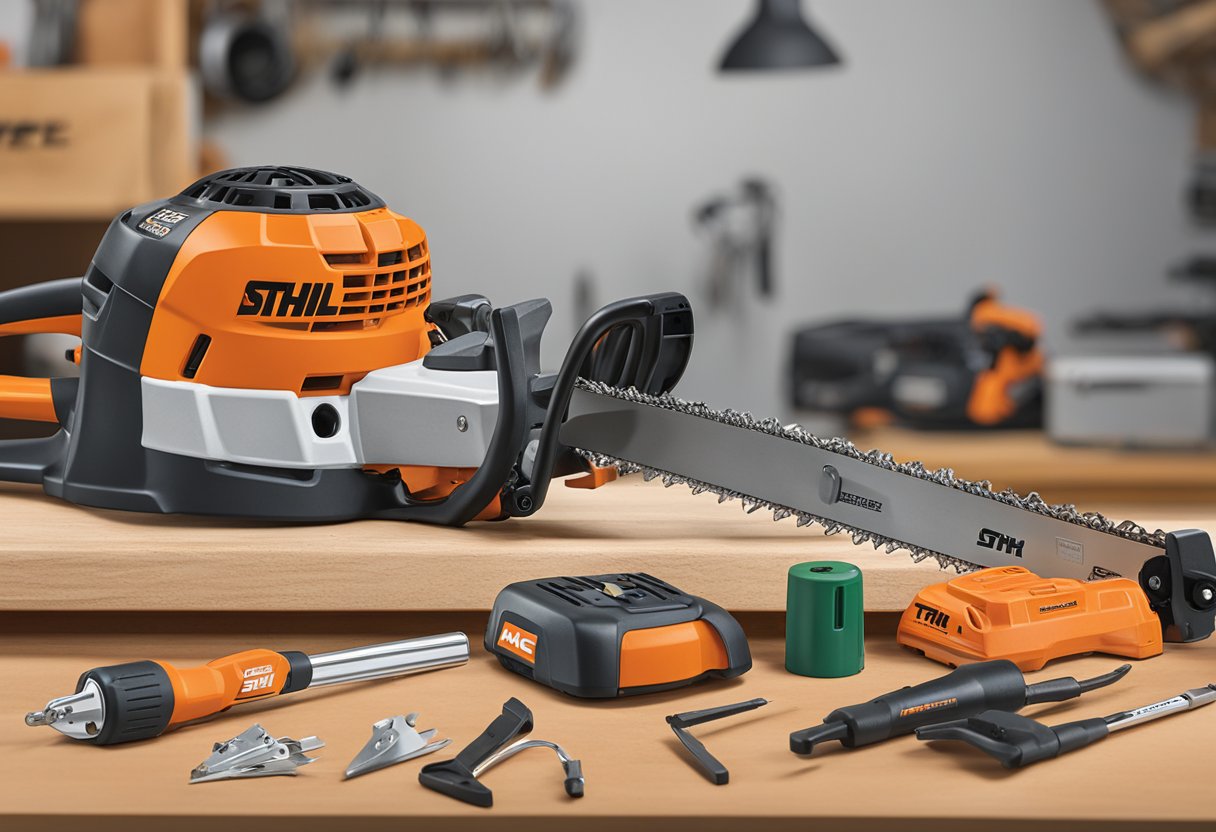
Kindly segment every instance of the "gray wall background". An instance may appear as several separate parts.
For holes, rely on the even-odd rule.
[[[555,302],[545,355],[555,365],[574,330],[572,276],[582,268],[596,277],[597,302],[667,287],[694,294],[708,255],[690,222],[691,205],[753,173],[777,184],[784,201],[776,256],[780,296],[767,305],[752,297],[734,315],[699,315],[697,348],[682,393],[766,413],[783,413],[782,381],[789,329],[808,321],[847,314],[911,315],[959,309],[973,287],[997,283],[1009,301],[1041,311],[1054,349],[1070,349],[1066,323],[1095,305],[1128,306],[1196,300],[1160,278],[1167,265],[1203,246],[1180,202],[1191,159],[1192,111],[1188,98],[1145,81],[1127,66],[1105,14],[1094,0],[816,0],[807,11],[845,56],[845,66],[820,72],[723,78],[712,67],[751,7],[740,0],[586,0],[578,64],[562,88],[546,94],[530,74],[510,79],[387,70],[370,72],[346,93],[315,72],[286,97],[266,107],[224,113],[206,128],[237,163],[284,162],[334,169],[352,175],[424,226],[430,235],[439,295],[480,291],[500,305],[543,294]]]

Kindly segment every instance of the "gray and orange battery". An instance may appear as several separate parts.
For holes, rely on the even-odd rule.
[[[642,572],[578,577],[552,577],[510,584],[498,594],[488,621],[484,645],[506,669],[577,697],[606,698],[668,690],[711,677],[732,678],[747,672],[752,664],[748,643],[739,623],[724,609]]]

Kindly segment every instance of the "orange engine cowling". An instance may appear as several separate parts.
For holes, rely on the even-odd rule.
[[[431,266],[425,236],[418,224],[384,207],[353,214],[272,214],[218,211],[199,226],[183,243],[159,295],[140,369],[143,376],[169,380],[187,380],[220,387],[288,390],[302,396],[344,394],[369,371],[422,358],[429,346],[425,309],[430,297]]]

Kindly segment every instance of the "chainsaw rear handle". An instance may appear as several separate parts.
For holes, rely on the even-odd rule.
[[[80,336],[82,323],[82,278],[77,277],[42,283],[0,292],[0,336],[45,333],[58,333]],[[0,418],[65,424],[74,404],[78,383],[76,378],[33,378],[0,374]],[[0,443],[0,459],[4,456],[4,445]]]

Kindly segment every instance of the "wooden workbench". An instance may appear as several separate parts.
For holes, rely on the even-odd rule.
[[[34,486],[0,484],[0,565],[0,610],[206,610],[419,611],[488,608],[504,584],[529,577],[641,570],[662,575],[735,611],[783,611],[786,569],[795,562],[840,558],[858,564],[866,574],[865,607],[875,611],[901,611],[920,588],[943,577],[933,561],[915,565],[903,551],[890,554],[852,545],[847,535],[824,536],[818,526],[799,529],[791,518],[775,524],[767,512],[745,515],[737,501],[722,505],[709,493],[695,496],[683,486],[667,489],[634,476],[593,491],[554,486],[545,507],[533,517],[452,529],[388,521],[301,526],[86,509],[49,498]],[[1044,496],[1154,528],[1216,528],[1216,456],[1122,454],[1118,452],[1055,448],[1033,433],[923,434],[889,431],[857,439],[863,447],[882,444],[902,459],[921,458],[933,465],[952,465],[960,475],[1028,492],[1037,481]]]
[[[532,518],[452,530],[374,521],[304,527],[89,510],[54,501],[30,486],[0,487],[0,829],[207,830],[223,827],[302,830],[425,829],[615,829],[656,817],[665,830],[806,829],[811,819],[830,829],[1020,829],[1037,822],[1070,829],[1214,828],[1216,809],[1207,794],[1216,706],[1111,737],[1103,747],[1011,774],[974,751],[923,746],[911,738],[851,753],[835,746],[807,760],[789,754],[786,736],[839,706],[934,677],[945,669],[895,646],[892,614],[869,613],[866,671],[848,679],[812,681],[783,672],[781,632],[786,569],[797,561],[842,557],[863,566],[869,610],[901,610],[919,587],[946,577],[931,563],[916,565],[902,553],[888,555],[729,504],[630,478],[594,492],[555,488],[545,509]],[[479,648],[485,610],[503,584],[522,578],[638,569],[650,571],[739,612],[750,637],[756,665],[746,677],[653,696],[595,703],[566,698],[499,669]],[[80,671],[137,657],[196,663],[254,645],[312,652],[454,629],[471,634],[475,653],[469,666],[397,680],[323,689],[240,709],[141,744],[104,749],[81,745],[21,724],[24,712],[72,689]],[[986,444],[972,437],[886,433],[873,443],[1003,485],[1038,485],[1044,494],[1154,526],[1216,528],[1215,467],[1210,459],[1054,449],[1032,434],[1012,434]],[[379,718],[413,710],[454,740],[453,753],[484,729],[510,695],[520,697],[536,712],[536,737],[560,742],[585,762],[587,797],[567,800],[553,756],[533,751],[486,775],[497,806],[479,811],[418,786],[418,761],[343,783],[340,774]],[[319,735],[328,744],[298,777],[188,786],[188,774],[217,741],[236,735],[257,720],[277,735]],[[1114,712],[1216,680],[1216,639],[1139,663],[1125,681],[1075,702],[1028,711],[1057,722]],[[761,710],[696,731],[732,771],[732,783],[714,788],[691,767],[662,716],[761,696],[774,701]],[[1036,678],[1097,674],[1118,663],[1107,656],[1054,663]]]
[[[1178,715],[1110,737],[1100,746],[1013,773],[966,747],[928,747],[909,737],[852,752],[833,744],[809,759],[788,752],[788,733],[815,723],[833,708],[937,676],[944,668],[895,646],[888,616],[870,618],[866,670],[848,679],[815,680],[783,671],[783,646],[770,615],[747,619],[756,667],[742,678],[644,697],[591,703],[562,696],[503,670],[477,644],[484,617],[378,615],[349,620],[337,615],[277,617],[254,613],[222,622],[213,614],[177,619],[160,616],[101,618],[82,631],[79,620],[1,616],[10,632],[0,645],[0,829],[147,832],[252,828],[265,832],[352,832],[409,829],[615,830],[631,826],[695,832],[744,829],[931,830],[1022,829],[1037,820],[1068,830],[1212,829],[1216,819],[1209,789],[1216,707]],[[468,666],[395,680],[326,688],[239,709],[142,743],[100,749],[22,725],[22,713],[71,688],[79,672],[92,666],[147,656],[194,664],[252,645],[314,651],[440,631],[464,627],[474,638],[474,659]],[[552,753],[531,751],[484,775],[496,806],[479,810],[425,789],[417,783],[418,760],[343,783],[342,772],[380,718],[417,709],[420,727],[436,727],[454,743],[433,759],[448,759],[485,728],[510,696],[517,696],[535,712],[534,737],[559,742],[585,765],[586,797],[576,801],[564,796],[561,769]],[[1172,647],[1166,655],[1139,662],[1124,681],[1071,702],[1026,710],[1053,723],[1102,715],[1163,698],[1216,679],[1216,642]],[[210,753],[212,743],[234,736],[257,721],[277,736],[317,735],[328,744],[296,777],[188,785],[188,772]],[[773,700],[767,707],[693,731],[730,770],[731,783],[715,788],[693,768],[662,718],[667,714],[755,698]],[[1101,674],[1119,663],[1110,657],[1086,657],[1052,664],[1034,679]]]

